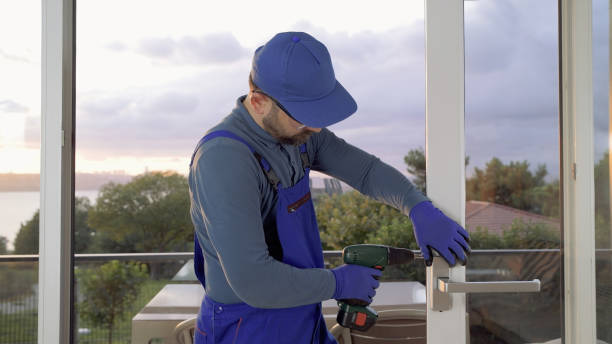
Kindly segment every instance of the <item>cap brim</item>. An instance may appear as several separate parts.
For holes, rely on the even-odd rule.
[[[279,101],[289,112],[291,116],[304,125],[315,128],[321,128],[329,126],[346,119],[357,111],[357,105],[354,99],[340,83],[336,80],[336,86],[332,92],[323,98],[311,101]]]

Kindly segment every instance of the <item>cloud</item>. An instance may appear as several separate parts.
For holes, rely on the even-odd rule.
[[[113,51],[120,52],[126,51],[128,47],[127,46],[127,45],[122,42],[118,41],[113,41],[106,45],[106,49],[107,48]]]
[[[153,88],[137,88],[100,94],[96,92],[77,97],[77,147],[94,155],[108,155],[169,156],[189,156],[196,143],[207,129],[219,121],[230,112],[241,91],[237,86],[240,81],[245,85],[241,88],[246,89],[248,69],[241,71],[235,68],[201,70],[189,79],[183,79],[176,82]],[[230,88],[237,92],[227,92]]]
[[[9,99],[4,99],[6,100],[0,100],[0,112],[13,113],[25,113],[29,111],[27,107]]]
[[[83,95],[77,96],[78,107],[77,108],[77,117],[81,117],[81,112],[86,114],[103,115],[106,117],[115,117],[127,108],[134,100],[137,96],[135,94],[129,95],[118,92],[117,94],[113,93],[109,94],[98,93],[94,95]],[[80,101],[82,97],[86,101]]]
[[[534,166],[545,163],[551,177],[557,177],[559,168],[559,101],[557,15],[557,4],[553,0],[526,7],[516,2],[477,2],[466,8],[465,36],[466,51],[465,112],[466,153],[471,159],[470,166],[482,166],[494,156],[505,162],[527,160]]]
[[[470,156],[470,171],[475,166],[482,166],[494,156],[505,162],[528,160],[533,167],[545,163],[551,176],[558,176],[559,160],[557,6],[556,1],[548,0],[524,6],[518,2],[476,2],[466,7],[466,95],[465,112],[466,154]],[[245,48],[228,32],[204,36],[186,36],[182,38],[159,38],[142,41],[139,48],[142,55],[184,68],[186,63],[194,72],[187,78],[149,88],[119,89],[105,93],[88,94],[77,97],[77,148],[105,155],[174,156],[189,156],[197,140],[232,110],[237,97],[245,92],[253,47]],[[364,31],[355,33],[333,32],[307,22],[299,22],[292,29],[309,32],[326,44],[330,51],[337,78],[356,99],[359,109],[355,115],[330,128],[351,143],[377,156],[402,171],[406,170],[402,157],[411,149],[425,146],[425,42],[423,22],[383,32]],[[606,124],[608,119],[597,119]]]
[[[177,43],[173,39],[169,38],[150,38],[144,39],[140,42],[140,48],[139,52],[150,57],[159,58],[171,58],[177,48]]]
[[[557,31],[548,29],[556,26],[556,5],[550,1],[534,8],[525,9],[514,3],[504,4],[484,2],[466,13],[466,110],[466,152],[471,158],[471,166],[481,166],[495,155],[505,161],[529,159],[534,166],[544,162],[552,175],[558,175],[558,78]],[[328,46],[340,81],[354,96],[359,106],[358,112],[347,120],[333,126],[339,135],[345,135],[348,141],[380,157],[400,170],[404,170],[403,156],[411,149],[425,146],[425,43],[423,22],[418,22],[411,26],[379,33],[365,31],[353,34],[328,32],[321,28],[303,23],[297,28],[311,32]],[[386,133],[379,133],[382,125]]]
[[[558,135],[554,135],[558,131],[558,127],[550,125],[551,119],[533,117],[532,119],[521,121],[521,128],[516,128],[517,122],[513,119],[499,119],[495,121],[472,123],[466,123],[466,155],[470,156],[470,164],[467,173],[471,173],[475,166],[483,167],[492,157],[497,157],[506,163],[513,161],[529,161],[533,167],[542,163],[547,166],[549,174],[554,177],[558,177],[559,161]]]
[[[506,68],[513,62],[518,46],[517,42],[514,38],[521,29],[511,25],[521,19],[516,9],[510,3],[504,2],[493,3],[489,2],[484,2],[473,8],[468,7],[465,11],[465,32],[464,36],[465,46],[465,56],[466,72],[474,74],[488,74],[498,70]]]
[[[198,104],[199,100],[195,95],[188,93],[182,93],[174,91],[169,91],[152,99],[148,99],[145,103],[141,104],[142,108],[142,112],[150,115],[165,116],[179,116],[183,114],[191,114]]]
[[[593,52],[593,85],[594,101],[593,105],[595,129],[594,130],[595,140],[594,144],[595,152],[595,158],[598,160],[603,156],[604,152],[609,150],[609,89],[609,33],[608,28],[609,22],[608,13],[608,1],[593,1],[593,32],[592,36]]]
[[[181,64],[185,63],[194,64],[220,64],[231,63],[243,58],[249,56],[249,51],[240,45],[240,44],[232,34],[227,32],[222,32],[199,36],[184,36],[178,39],[170,38],[150,38],[142,40],[139,45],[138,52],[152,58],[167,62]]]
[[[418,22],[409,26],[378,33],[366,31],[349,34],[342,32],[331,33],[322,28],[304,22],[295,28],[310,32],[327,46],[331,54],[336,76],[357,101],[359,109],[354,118],[359,118],[359,125],[376,125],[385,121],[410,120],[424,115],[425,80],[424,35],[423,22]],[[355,122],[352,118],[349,122]]]
[[[6,59],[19,62],[29,63],[32,61],[26,57],[21,56],[17,55],[11,54],[0,49],[0,56],[1,56]]]
[[[40,116],[36,117],[31,116],[27,116],[25,121],[24,136],[24,142],[26,147],[34,149],[40,149],[41,129],[41,120]]]

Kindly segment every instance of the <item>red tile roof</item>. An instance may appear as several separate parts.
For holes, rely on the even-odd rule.
[[[477,227],[486,227],[491,234],[496,234],[501,235],[505,229],[509,228],[515,219],[521,218],[524,223],[545,224],[552,230],[560,230],[560,223],[559,219],[552,218],[502,205],[481,201],[466,201],[466,229],[470,232],[475,231]]]

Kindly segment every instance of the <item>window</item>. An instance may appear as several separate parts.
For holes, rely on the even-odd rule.
[[[466,277],[467,281],[541,279],[541,292],[522,294],[467,294],[471,342],[542,342],[562,337],[561,266],[559,251],[561,238],[559,184],[559,154],[558,1],[529,2],[500,0],[484,2],[465,2],[465,113],[466,161],[466,226],[471,234],[471,246],[474,251],[467,266]]]
[[[38,255],[39,211],[40,133],[41,45],[41,2],[25,1],[7,1],[0,4],[0,88],[0,343],[37,342],[37,317],[38,299],[37,295],[38,265],[35,259],[28,258],[8,259],[7,255],[17,254],[24,255]]]
[[[87,289],[88,270],[98,269],[129,269],[141,286],[125,296],[119,316],[105,327],[95,321],[94,313],[77,306],[78,341],[87,342],[102,337],[128,341],[133,317],[165,287],[179,283],[178,269],[191,267],[185,256],[152,262],[151,253],[192,251],[193,229],[189,218],[186,182],[189,160],[195,145],[205,132],[230,112],[239,96],[246,93],[252,55],[256,48],[280,31],[307,31],[325,43],[330,51],[337,78],[354,96],[359,106],[358,114],[330,128],[336,134],[407,174],[404,158],[412,150],[423,160],[424,134],[424,48],[423,4],[397,1],[379,7],[367,2],[321,2],[299,7],[280,0],[263,5],[251,2],[218,2],[213,5],[197,1],[162,2],[134,1],[81,2],[77,7],[76,176],[76,196],[84,196],[74,213],[85,220],[75,227],[77,253],[113,253],[108,259],[131,260],[120,253],[143,253],[135,261],[146,264],[144,271],[140,266],[76,259],[76,302],[92,301],[96,293]],[[411,239],[399,236],[410,226],[408,218],[371,202],[368,209],[384,212],[376,216],[366,212],[361,217],[388,221],[354,224],[361,237],[346,239],[352,244],[372,236],[376,227],[386,226],[377,241],[406,247]],[[318,202],[331,195],[349,190],[323,175],[311,176]],[[345,201],[368,202],[356,193],[342,193],[328,203],[333,207]],[[341,249],[334,235],[322,233],[325,249]],[[168,207],[179,203],[163,203],[163,194],[176,193],[180,205],[173,214]],[[325,211],[319,210],[322,231],[332,232],[331,226],[325,227]],[[396,278],[417,278],[398,271]],[[160,184],[166,185],[165,193],[157,189]],[[148,216],[154,216],[156,220],[147,222]],[[174,233],[168,236],[167,227]],[[143,270],[147,277],[140,279]],[[392,221],[401,217],[403,222]]]
[[[594,0],[592,18],[593,24],[592,38],[593,50],[593,90],[594,100],[593,104],[594,120],[594,147],[595,173],[594,177],[595,185],[595,216],[596,280],[597,338],[603,341],[612,342],[612,331],[609,325],[612,321],[612,229],[610,219],[610,162],[609,155],[611,138],[609,132],[611,111],[609,94],[610,88],[610,32],[610,1]]]

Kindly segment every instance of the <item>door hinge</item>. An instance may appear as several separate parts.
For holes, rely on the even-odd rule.
[[[577,172],[577,168],[576,163],[573,163],[572,166],[572,177],[575,181],[576,180]]]

